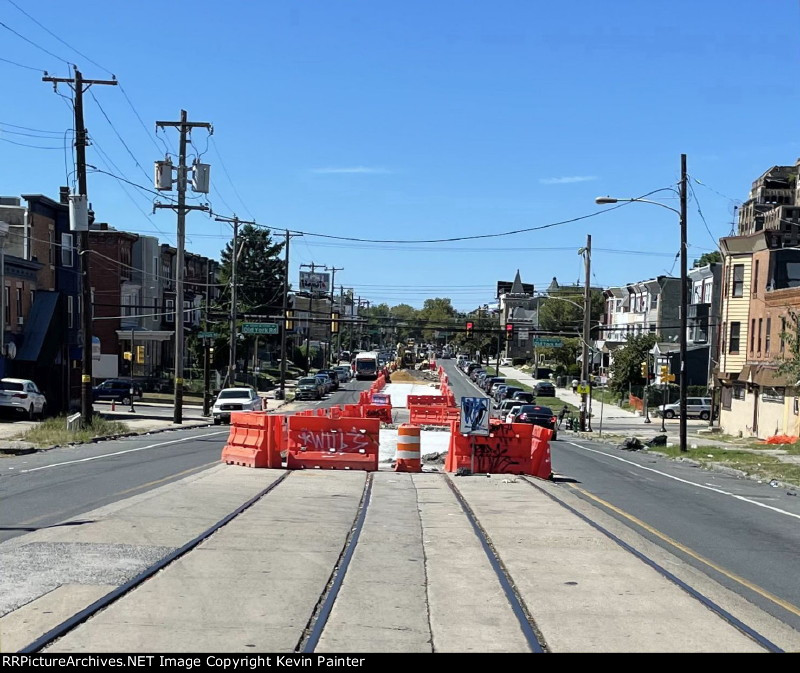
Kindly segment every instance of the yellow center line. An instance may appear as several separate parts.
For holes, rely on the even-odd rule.
[[[161,483],[183,476],[195,471],[200,471],[214,465],[218,465],[220,461],[215,461],[203,465],[194,467],[175,474],[171,475],[152,481],[115,493],[111,497],[121,496],[138,490],[154,486]]]
[[[728,578],[746,587],[757,594],[781,607],[796,616],[800,616],[800,608],[778,597],[757,585],[705,558],[686,546],[673,539],[634,516],[626,512],[606,501],[569,482],[570,487],[639,526],[655,536],[703,564],[713,569]]]

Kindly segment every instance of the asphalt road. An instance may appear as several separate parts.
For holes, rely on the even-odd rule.
[[[208,468],[218,462],[229,428],[209,426],[54,449],[22,456],[1,456],[0,462],[0,541],[45,527],[57,525],[71,517],[171,482]],[[287,404],[281,410],[287,412],[310,408],[325,407],[357,401],[359,391],[368,388],[371,382],[352,382],[320,401]]]
[[[800,627],[800,495],[788,495],[794,491],[720,472],[703,470],[686,462],[675,461],[655,454],[624,451],[610,445],[589,440],[573,440],[564,432],[559,440],[551,444],[553,469],[565,489],[571,489],[621,522],[796,629]],[[480,394],[451,361],[442,361],[457,396]]]

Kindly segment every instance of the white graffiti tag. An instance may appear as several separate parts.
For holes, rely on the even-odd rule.
[[[346,432],[338,431],[324,431],[304,430],[298,431],[295,437],[295,444],[308,450],[338,452],[366,452],[371,442],[367,435],[356,429]]]

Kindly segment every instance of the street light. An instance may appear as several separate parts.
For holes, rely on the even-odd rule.
[[[657,205],[678,214],[680,221],[681,294],[680,309],[680,376],[679,439],[681,452],[687,452],[687,420],[686,416],[687,392],[688,383],[686,363],[687,351],[687,315],[688,311],[687,262],[687,182],[686,155],[681,153],[681,174],[679,194],[680,198],[680,210],[671,207],[659,202],[643,198],[615,198],[608,196],[595,198],[595,202],[599,205],[614,204],[621,201],[628,202],[639,202]]]

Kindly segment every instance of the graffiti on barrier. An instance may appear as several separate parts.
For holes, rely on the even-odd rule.
[[[514,453],[519,453],[512,450],[512,443],[517,441],[516,434],[509,425],[496,425],[491,437],[473,437],[473,447],[477,472],[500,473],[509,471],[512,466],[520,465],[520,461],[515,458]]]
[[[372,443],[370,437],[356,429],[345,432],[341,431],[327,431],[301,430],[292,433],[295,444],[308,450],[345,452],[355,452],[366,451]]]

